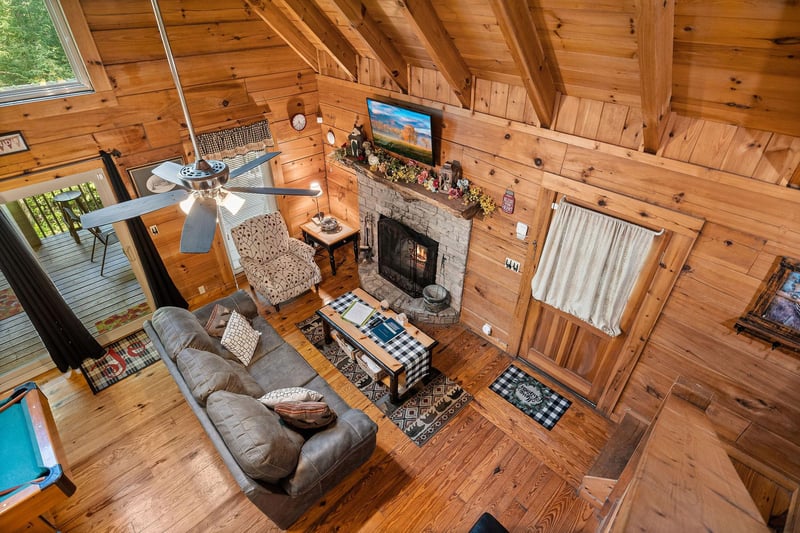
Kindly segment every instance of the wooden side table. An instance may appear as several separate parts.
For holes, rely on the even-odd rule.
[[[354,255],[356,261],[358,261],[359,245],[360,234],[358,229],[354,229],[340,222],[340,227],[339,231],[332,233],[323,232],[320,226],[311,221],[301,225],[301,228],[305,242],[311,245],[316,244],[327,250],[333,275],[336,275],[336,266],[334,256],[334,250],[348,243],[353,243]]]

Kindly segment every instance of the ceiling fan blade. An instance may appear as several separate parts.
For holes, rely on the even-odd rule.
[[[112,205],[81,215],[81,223],[84,228],[95,227],[136,217],[177,203],[185,199],[190,194],[187,190],[181,189],[139,198]]]
[[[183,167],[173,162],[167,161],[150,171],[157,176],[172,183],[183,186],[185,186],[184,182],[179,177],[179,172]]]
[[[180,247],[181,253],[205,253],[209,251],[213,242],[216,230],[217,214],[217,204],[214,198],[198,197],[194,203],[185,221],[182,232]]]
[[[232,192],[259,194],[281,195],[298,196],[316,196],[319,191],[311,189],[284,188],[262,187],[225,187],[225,190]]]
[[[259,157],[235,169],[230,172],[230,179],[235,178],[243,174],[248,171],[253,169],[270,160],[282,152],[270,152]]]

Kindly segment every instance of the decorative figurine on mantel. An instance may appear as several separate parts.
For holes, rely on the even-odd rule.
[[[363,144],[365,140],[365,135],[363,131],[363,126],[361,126],[354,124],[353,130],[348,136],[348,140],[349,146],[347,151],[350,156],[358,158],[363,154]]]

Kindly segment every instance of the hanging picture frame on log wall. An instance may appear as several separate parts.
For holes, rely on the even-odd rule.
[[[177,157],[138,167],[127,169],[128,173],[133,181],[138,196],[142,197],[170,191],[174,189],[177,185],[152,174],[152,170],[163,163],[169,161],[183,166],[183,157]]]
[[[764,289],[757,297],[753,306],[747,313],[736,321],[735,328],[738,332],[743,332],[760,338],[772,344],[773,348],[784,348],[800,353],[800,260],[782,257],[772,271]]]

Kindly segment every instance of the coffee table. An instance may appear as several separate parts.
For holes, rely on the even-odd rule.
[[[347,342],[356,348],[386,372],[391,402],[397,404],[403,395],[426,376],[430,370],[432,350],[439,343],[410,323],[405,324],[404,331],[386,343],[381,341],[369,331],[368,325],[359,326],[345,319],[340,315],[356,298],[374,308],[377,316],[397,318],[397,314],[390,310],[382,311],[378,301],[362,289],[358,288],[335,299],[317,312],[323,322],[324,339],[326,344],[333,342],[330,330],[335,329]]]
[[[348,243],[353,243],[355,260],[358,261],[359,247],[359,230],[350,227],[340,222],[340,228],[337,232],[329,233],[322,231],[321,227],[312,221],[302,224],[301,228],[305,242],[312,245],[317,244],[327,250],[332,271],[332,275],[336,275],[336,266],[334,256],[334,250]]]

